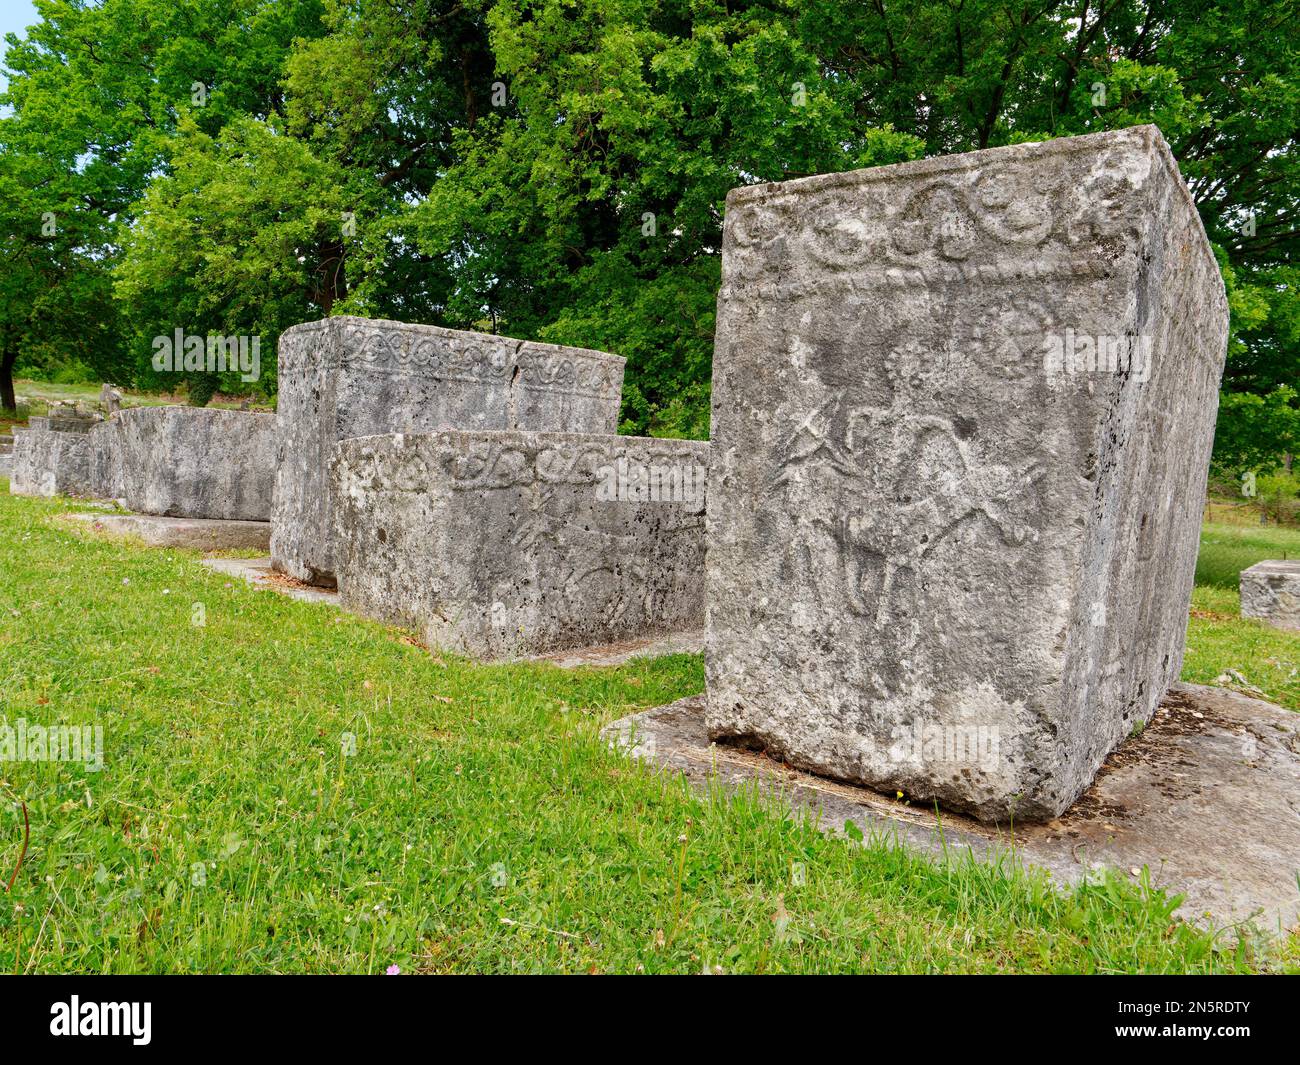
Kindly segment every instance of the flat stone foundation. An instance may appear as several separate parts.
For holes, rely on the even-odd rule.
[[[300,601],[322,603],[338,607],[340,603],[337,590],[310,586],[281,574],[273,569],[271,556],[263,557],[248,559],[213,558],[202,559],[202,565],[224,575],[240,578],[257,587],[274,591]]]
[[[585,648],[578,648],[536,656],[535,661],[548,662],[560,668],[567,668],[619,666],[638,658],[654,658],[677,654],[703,654],[704,634],[702,628],[666,636],[651,636]]]
[[[149,546],[192,549],[201,551],[236,550],[269,551],[270,522],[262,521],[167,517],[144,514],[79,514],[68,516],[89,525],[97,532],[110,536],[126,537],[140,540]]]
[[[982,860],[1005,854],[1013,844],[1020,862],[1046,869],[1058,883],[1073,884],[1107,866],[1134,880],[1133,870],[1148,866],[1152,884],[1186,896],[1178,916],[1222,924],[1253,919],[1267,932],[1294,928],[1300,919],[1296,872],[1300,851],[1300,714],[1223,689],[1178,683],[1166,695],[1146,729],[1111,752],[1092,784],[1064,814],[1041,824],[987,825],[963,815],[914,806],[875,791],[795,771],[758,753],[709,742],[702,694],[628,717],[609,725],[602,734],[650,765],[682,772],[697,786],[716,781],[731,789],[753,782],[788,799],[791,809],[812,814],[826,832],[838,832],[851,819],[869,838],[886,834],[915,849],[962,859],[967,852]]]

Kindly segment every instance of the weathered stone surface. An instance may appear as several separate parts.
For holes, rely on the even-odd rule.
[[[50,408],[47,416],[39,419],[30,419],[29,422],[41,421],[42,427],[57,431],[86,433],[101,420],[96,412],[84,409],[78,404],[73,403],[55,402]]]
[[[89,479],[89,438],[87,433],[34,428],[15,430],[9,491],[13,494],[36,496],[82,496],[91,494]]]
[[[277,474],[272,554],[276,568],[304,582],[333,583],[334,570],[327,468],[338,440],[375,434],[459,429],[615,432],[625,360],[606,353],[386,321],[339,317],[290,328],[280,338],[278,412],[281,428],[280,459]]]
[[[1108,752],[1150,714],[1180,669],[1227,326],[1223,285],[1194,207],[1159,131],[1140,128],[736,190],[728,198],[713,387],[713,452],[709,504],[707,675],[712,735],[764,746],[794,765],[994,818],[1050,819],[1082,793]],[[941,758],[944,736],[996,736],[997,760]],[[1100,371],[1077,359],[1085,338],[1115,339],[1122,357]]]
[[[120,417],[113,416],[106,421],[93,427],[89,433],[88,478],[90,495],[104,499],[118,499],[123,497],[122,454],[124,444]]]
[[[109,417],[122,409],[122,394],[108,382],[101,385],[99,401],[105,412]]]
[[[1279,628],[1300,631],[1300,560],[1270,560],[1260,562],[1241,572],[1239,580],[1241,616],[1260,619]]]
[[[1253,919],[1262,930],[1277,933],[1300,923],[1300,899],[1295,884],[1296,856],[1300,849],[1300,714],[1226,690],[1178,683],[1166,694],[1149,726],[1109,755],[1092,785],[1067,813],[1047,824],[983,825],[960,814],[937,814],[926,803],[810,776],[744,750],[709,744],[703,697],[694,697],[625,718],[605,730],[611,740],[656,767],[680,771],[702,789],[759,787],[817,819],[825,831],[838,832],[852,820],[867,837],[895,840],[959,864],[971,856],[1014,868],[1019,863],[1047,869],[1061,886],[1098,876],[1103,866],[1126,878],[1146,866],[1153,884],[1185,897],[1178,914],[1191,921],[1209,918],[1220,927]]]
[[[139,540],[152,547],[181,548],[203,551],[234,550],[269,551],[270,521],[260,521],[174,517],[145,514],[101,514],[75,514],[68,516],[73,520],[86,523],[97,532],[109,536]]]
[[[117,487],[128,508],[141,513],[178,517],[265,521],[271,517],[277,447],[275,415],[183,406],[131,408],[115,414],[101,444],[110,451],[116,442],[119,457],[116,469],[98,475],[111,487]]]
[[[375,617],[421,630],[428,645],[484,658],[511,658],[701,627],[703,612],[703,501],[707,443],[584,434],[499,432],[445,432],[360,438],[340,443],[333,470],[337,576],[343,604]]]

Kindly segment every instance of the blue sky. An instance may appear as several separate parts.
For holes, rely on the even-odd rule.
[[[0,0],[0,42],[6,34],[12,32],[23,35],[26,28],[39,20],[33,4],[27,0]],[[6,86],[7,80],[1,68],[0,71],[0,92]]]

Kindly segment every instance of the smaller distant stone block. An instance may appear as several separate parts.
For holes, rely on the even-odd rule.
[[[1270,560],[1260,562],[1241,572],[1239,582],[1242,617],[1259,619],[1279,628],[1300,632],[1300,560]]]
[[[91,494],[89,479],[89,436],[85,433],[56,431],[45,428],[17,429],[14,435],[10,489],[11,494],[50,497],[58,495],[83,496]]]
[[[114,416],[100,443],[105,452],[97,462],[98,478],[116,498],[117,487],[128,508],[141,513],[177,517],[257,521],[270,521],[276,465],[276,415],[180,406],[131,408]]]
[[[372,436],[341,441],[330,472],[338,585],[343,604],[376,618],[419,629],[429,646],[481,658],[505,659],[697,629],[703,624],[704,506],[708,443],[588,434],[536,432],[448,431],[423,434]]]

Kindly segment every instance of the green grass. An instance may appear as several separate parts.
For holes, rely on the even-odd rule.
[[[15,383],[17,411],[0,411],[0,432],[10,432],[12,425],[24,425],[31,416],[44,415],[55,402],[78,403],[92,409],[98,409],[101,385],[91,384],[52,382],[18,379]],[[168,405],[186,403],[185,396],[140,392],[123,388],[123,405],[127,407]],[[215,408],[233,409],[239,406],[239,400],[217,395],[209,405]],[[254,409],[270,409],[264,400],[254,404]]]
[[[856,848],[784,815],[778,803],[750,794],[697,796],[676,777],[653,774],[605,748],[597,730],[611,719],[703,689],[702,661],[687,655],[570,672],[540,664],[485,666],[434,657],[385,626],[253,588],[205,570],[192,555],[87,539],[50,518],[73,504],[11,497],[0,479],[0,699],[9,722],[102,725],[105,767],[95,773],[76,763],[0,763],[0,880],[7,880],[22,847],[20,799],[29,807],[32,840],[11,895],[0,902],[0,972],[381,972],[394,963],[405,972],[923,972],[1208,972],[1275,967],[1251,936],[1205,932],[1170,919],[1174,900],[1124,879],[1060,891],[1045,878],[969,863],[935,864],[880,839]],[[207,624],[190,623],[200,602]]]
[[[1203,527],[1196,573],[1196,584],[1237,591],[1240,571],[1263,559],[1300,559],[1300,529],[1270,525],[1244,525],[1217,523],[1206,523]]]
[[[1261,694],[1273,702],[1300,711],[1300,636],[1273,628],[1260,621],[1240,618],[1239,571],[1263,559],[1300,558],[1300,531],[1281,527],[1208,523],[1203,526],[1182,679],[1209,685],[1232,670],[1247,682],[1245,686],[1234,678],[1226,685],[1250,694]]]

